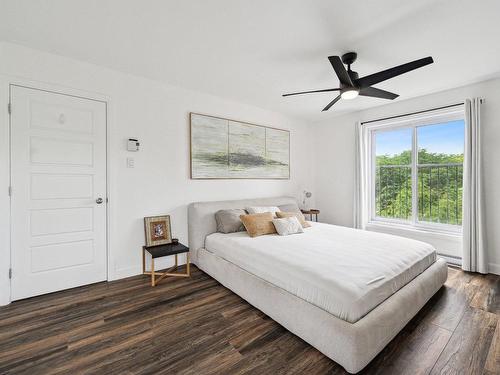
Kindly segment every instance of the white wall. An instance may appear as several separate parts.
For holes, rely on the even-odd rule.
[[[314,140],[316,170],[315,174],[316,204],[322,211],[321,219],[326,222],[348,226],[353,226],[354,157],[355,153],[354,133],[356,121],[365,121],[462,102],[466,97],[484,97],[487,101],[482,107],[483,112],[482,135],[483,139],[484,183],[484,191],[486,206],[486,227],[490,272],[500,273],[500,203],[500,168],[498,164],[500,160],[500,79],[488,81],[417,98],[399,101],[382,106],[334,118],[327,121],[310,125],[315,129],[315,142]],[[460,242],[453,239],[431,237],[427,239],[444,252],[451,246],[460,246]],[[417,234],[415,238],[423,238]]]
[[[207,95],[170,86],[85,63],[7,43],[0,43],[0,71],[6,83],[13,77],[41,82],[107,96],[110,101],[110,147],[108,151],[111,167],[109,178],[111,182],[110,222],[111,250],[110,279],[141,273],[141,247],[144,243],[143,216],[167,213],[171,215],[173,235],[183,242],[187,243],[187,204],[194,201],[235,199],[284,195],[299,196],[304,188],[313,189],[312,154],[310,130],[305,123],[279,114],[251,106]],[[189,115],[191,111],[224,117],[291,130],[291,180],[190,180],[189,175]],[[8,302],[8,250],[6,218],[8,213],[8,197],[2,193],[0,200],[1,267],[0,272],[0,304]],[[0,148],[0,187],[7,192],[8,180],[8,122],[6,88],[5,83],[0,92]],[[133,154],[126,152],[125,140],[129,137],[137,137],[141,143],[141,151]],[[126,156],[135,157],[135,169],[126,168]]]
[[[141,273],[140,249],[143,243],[143,216],[167,213],[171,215],[173,235],[187,243],[187,204],[193,201],[231,199],[284,195],[299,196],[304,188],[313,190],[315,200],[309,203],[321,209],[320,221],[349,226],[353,225],[354,123],[458,102],[467,97],[482,96],[486,98],[483,121],[486,216],[490,271],[500,273],[500,198],[500,169],[497,164],[500,159],[500,127],[496,121],[500,116],[500,80],[494,80],[405,101],[401,101],[332,119],[323,123],[311,124],[248,105],[170,86],[85,63],[7,43],[0,43],[0,71],[2,86],[0,90],[0,188],[4,193],[0,194],[0,305],[9,301],[8,269],[9,265],[8,219],[9,199],[6,193],[9,182],[8,143],[7,83],[13,79],[36,81],[66,90],[76,89],[108,97],[110,102],[110,147],[108,155],[112,167],[109,177],[111,182],[110,211],[111,264],[109,278],[113,279]],[[242,120],[291,130],[291,180],[189,180],[189,125],[188,116],[191,111]],[[132,155],[125,150],[125,140],[129,137],[138,137],[142,145],[141,151],[133,154],[136,164],[134,169],[126,168],[126,157]],[[442,247],[451,245],[435,240]]]

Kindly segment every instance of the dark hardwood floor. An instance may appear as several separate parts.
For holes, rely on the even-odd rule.
[[[16,302],[0,309],[0,374],[193,374],[345,374],[341,367],[267,317],[194,266],[191,279],[169,279],[152,288],[146,275],[113,282],[95,284]],[[369,374],[500,374],[500,276],[470,274],[450,267],[447,283],[389,345],[372,362],[362,373]]]

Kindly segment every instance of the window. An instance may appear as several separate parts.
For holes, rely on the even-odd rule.
[[[418,117],[402,117],[390,122],[369,124],[372,172],[370,178],[372,188],[371,201],[371,222],[382,221],[435,229],[457,231],[461,229],[462,219],[462,202],[464,135],[465,128],[463,110],[433,113]]]
[[[394,130],[375,132],[376,165],[375,184],[375,190],[376,216],[378,217],[408,220],[412,217],[412,129],[407,128]]]

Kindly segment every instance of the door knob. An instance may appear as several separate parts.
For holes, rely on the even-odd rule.
[[[100,198],[100,197],[96,199],[96,203],[98,204],[102,204],[103,202],[103,198]]]

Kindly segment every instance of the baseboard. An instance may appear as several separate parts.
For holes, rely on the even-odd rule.
[[[500,264],[496,263],[489,263],[488,268],[488,272],[492,274],[500,275]],[[452,265],[457,267],[461,267],[461,260],[456,259],[447,257],[442,255],[440,255],[440,257],[446,260],[449,265]]]
[[[489,263],[488,271],[493,274],[500,275],[500,264],[496,263]]]
[[[113,275],[108,275],[108,281],[118,280],[121,279],[137,275],[142,273],[142,269],[140,265],[136,266],[134,266],[123,268],[115,269]]]

